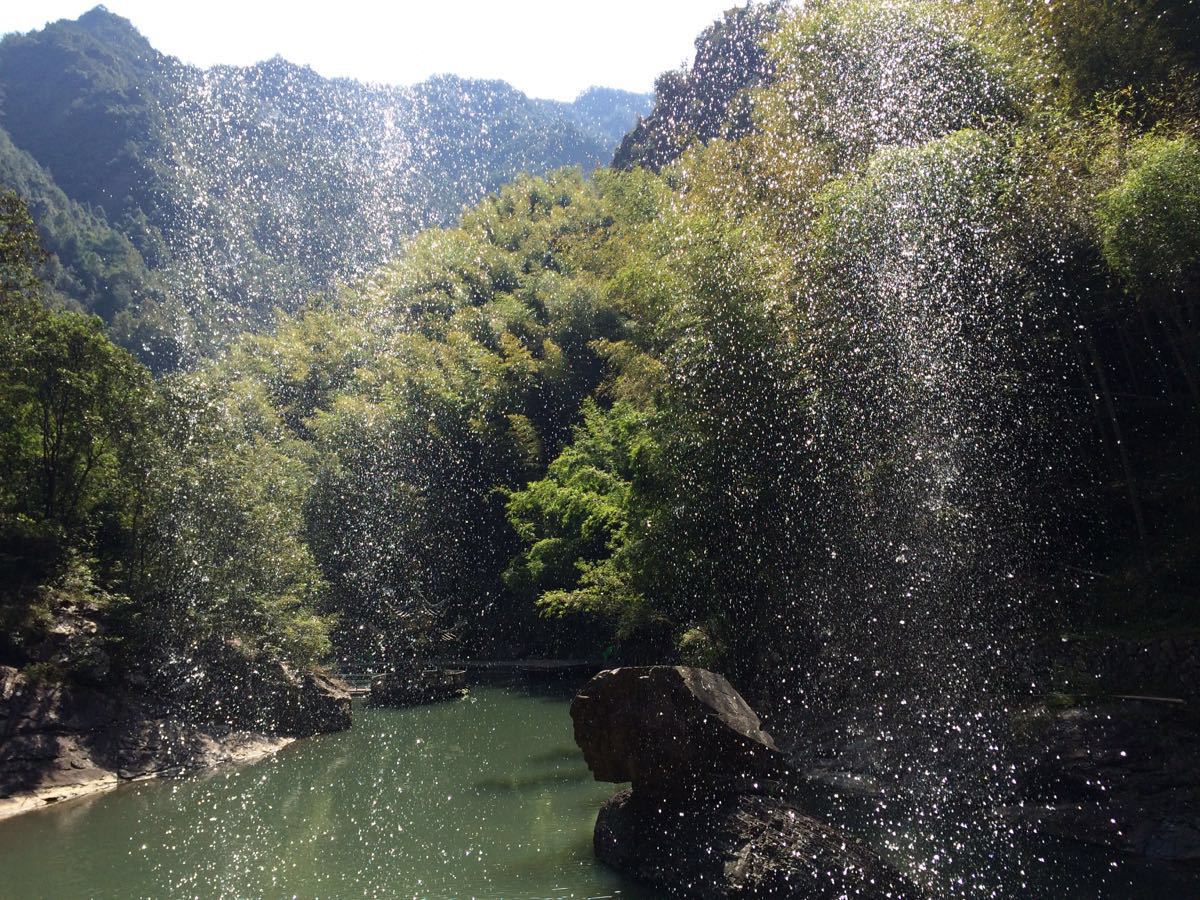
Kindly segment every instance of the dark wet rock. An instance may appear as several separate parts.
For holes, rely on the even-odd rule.
[[[1200,861],[1200,635],[1169,635],[1145,638],[1110,635],[1060,639],[1035,646],[1027,656],[1030,681],[1058,694],[1059,708],[1037,708],[1021,719],[1022,755],[1034,760],[1028,801],[1012,814],[1041,832],[1161,860]]]
[[[673,794],[693,791],[697,785],[728,789],[752,789],[754,783],[784,774],[784,757],[761,726],[758,716],[724,677],[700,668],[656,666],[620,668],[601,672],[580,691],[571,706],[575,737],[597,781],[630,782],[638,792]]]
[[[0,669],[0,799],[27,793],[51,793],[97,783],[111,783],[149,773],[202,762],[213,739],[196,728],[177,721],[148,719],[146,709],[130,698],[114,695],[87,685],[30,679],[12,667]]]
[[[672,895],[700,898],[751,897],[847,898],[923,897],[921,890],[858,841],[806,814],[782,799],[752,794],[729,794],[706,802],[671,805],[626,789],[609,800],[600,811],[593,840],[596,857],[614,868]]]
[[[597,859],[672,896],[708,898],[739,896],[823,898],[850,896],[872,898],[924,896],[921,889],[852,836],[801,811],[786,797],[784,757],[744,699],[723,677],[702,669],[657,666],[621,668],[600,673],[579,692],[571,708],[576,740],[598,781],[631,781],[633,786],[610,799],[600,811],[593,837]]]
[[[352,726],[351,697],[348,686],[339,680],[320,673],[311,672],[299,674],[281,663],[257,664],[253,677],[245,685],[245,693],[233,699],[227,706],[232,713],[229,724],[233,727],[295,737],[307,737],[323,733],[345,730]]]
[[[255,657],[235,641],[213,641],[182,654],[142,658],[137,669],[116,675],[107,651],[104,598],[58,592],[46,599],[51,620],[38,630],[36,638],[7,643],[26,669],[0,665],[0,817],[130,780],[258,757],[296,738],[351,727],[351,700],[346,686],[320,673],[296,673],[281,663]]]
[[[1036,763],[1030,771],[1027,803],[1012,814],[1041,832],[1164,860],[1200,860],[1200,719],[1185,705],[1139,700],[1093,701],[1068,708],[1034,710],[1022,724],[1023,752]]]
[[[0,666],[0,747],[11,737],[28,734],[92,731],[104,725],[118,715],[120,706],[112,697],[94,688],[86,686],[74,686],[55,681],[33,681],[13,667]]]
[[[1200,716],[1187,704],[1116,698],[1077,701],[1058,696],[1053,704],[1040,704],[1018,711],[1009,721],[1004,753],[1021,766],[1010,795],[999,799],[1007,819],[1044,835],[1158,860],[1200,861]],[[887,726],[866,727],[876,713],[870,709],[825,723],[823,728],[798,723],[782,733],[804,734],[791,761],[800,778],[823,794],[885,803],[898,809],[908,788],[902,756],[907,744],[883,739]],[[968,772],[969,761],[948,758],[944,772]]]

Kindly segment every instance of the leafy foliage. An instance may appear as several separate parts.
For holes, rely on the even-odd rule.
[[[1200,263],[1200,143],[1188,136],[1170,137],[1154,134],[1139,140],[1132,149],[1130,166],[1121,181],[1101,196],[1098,213],[1103,251],[1110,266],[1123,277],[1133,290],[1143,296],[1184,291],[1197,280]]]
[[[834,2],[815,4],[810,12],[794,16],[772,39],[777,77],[761,106],[764,128],[796,153],[803,149],[821,154],[828,168],[837,172],[887,146],[916,144],[1005,115],[1012,103],[1012,88],[982,48],[961,32],[950,12],[937,3],[888,4]]]
[[[645,412],[621,403],[606,411],[588,400],[583,408],[583,422],[576,430],[572,443],[549,465],[545,477],[510,495],[507,506],[508,518],[527,549],[516,558],[505,573],[507,586],[525,596],[532,594],[548,614],[558,616],[581,614],[597,616],[616,624],[618,636],[629,638],[654,609],[637,590],[630,564],[631,523],[634,481],[648,479],[657,454]]]
[[[173,652],[193,655],[207,642],[237,640],[244,649],[300,665],[312,665],[328,654],[327,622],[314,613],[323,585],[301,533],[299,513],[310,479],[302,447],[286,443],[284,427],[259,394],[243,383],[222,394],[207,388],[201,374],[161,388],[129,353],[108,340],[99,317],[43,308],[38,269],[45,258],[26,207],[12,194],[0,205],[0,312],[4,324],[3,365],[0,370],[0,564],[9,576],[0,592],[0,618],[7,628],[0,659],[19,662],[44,636],[47,590],[95,605],[111,618],[110,641],[129,666],[144,666]]]
[[[1128,116],[1150,124],[1162,116],[1196,116],[1195,90],[1200,69],[1200,10],[1188,0],[1060,0],[1051,4],[1022,0],[1002,0],[1002,18],[994,27],[1021,33],[1024,53],[1043,70],[1047,87],[1059,101],[1081,110],[1095,103],[1114,104]]]

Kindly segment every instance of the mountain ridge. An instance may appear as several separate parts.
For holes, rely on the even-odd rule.
[[[251,65],[198,68],[156,50],[128,20],[98,6],[79,17],[0,39],[0,185],[26,188],[43,238],[58,258],[54,286],[63,301],[102,314],[118,338],[157,368],[172,368],[243,330],[268,326],[275,308],[293,308],[386,262],[418,229],[452,224],[460,211],[524,170],[539,173],[565,166],[589,169],[607,163],[625,131],[649,108],[651,97],[592,87],[572,103],[531,98],[505,82],[438,75],[412,86],[371,85],[345,78],[328,78],[278,55]],[[100,276],[92,245],[114,246],[128,242],[131,271]]]

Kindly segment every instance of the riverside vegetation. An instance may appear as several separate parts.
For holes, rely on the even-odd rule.
[[[1200,434],[1200,8],[1184,0],[821,2],[734,9],[698,39],[695,66],[660,78],[654,110],[622,141],[614,167],[516,176],[444,226],[419,231],[392,260],[290,306],[267,292],[262,303],[227,294],[236,327],[158,375],[114,342],[151,292],[133,293],[107,321],[58,303],[65,252],[48,258],[22,196],[2,198],[3,306],[0,660],[36,678],[107,684],[191,665],[230,651],[303,670],[350,661],[386,668],[445,653],[682,662],[721,670],[767,711],[825,723],[886,693],[915,698],[923,713],[904,727],[954,731],[969,703],[1030,693],[1012,649],[1076,633],[1189,635],[1196,629],[1200,563],[1196,465]],[[88,603],[101,630],[50,656],[37,651],[67,600]],[[959,750],[994,741],[1005,700],[990,701]]]

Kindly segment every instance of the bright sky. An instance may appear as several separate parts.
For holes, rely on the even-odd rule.
[[[531,96],[570,100],[588,86],[599,85],[650,92],[655,75],[692,59],[694,37],[726,8],[746,1],[742,0],[391,0],[104,0],[108,9],[132,21],[158,50],[198,65],[250,64],[278,54],[293,62],[309,65],[325,76],[345,76],[372,82],[411,84],[437,73],[506,80]],[[0,32],[29,31],[59,18],[74,18],[96,4],[97,0],[5,0],[0,3]]]

